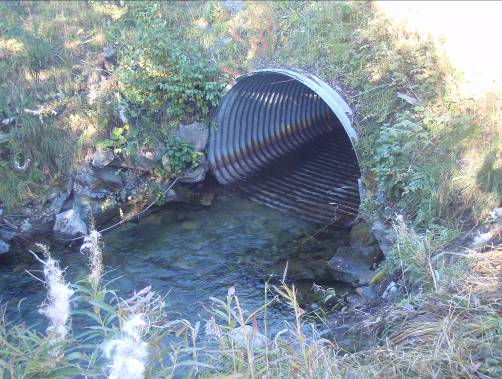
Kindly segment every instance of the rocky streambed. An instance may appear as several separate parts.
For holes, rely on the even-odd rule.
[[[33,257],[26,251],[36,242],[46,242],[67,269],[69,280],[74,282],[85,276],[86,264],[84,257],[78,253],[79,238],[87,234],[92,226],[102,229],[121,221],[127,221],[104,234],[106,267],[117,280],[117,288],[126,295],[136,289],[151,285],[159,292],[170,293],[173,312],[192,314],[194,299],[199,302],[198,311],[202,312],[210,296],[224,296],[228,287],[235,286],[248,310],[262,306],[265,282],[279,285],[282,278],[297,286],[300,304],[315,318],[338,311],[367,306],[382,299],[382,295],[392,282],[388,279],[379,284],[375,279],[377,265],[385,258],[380,247],[386,248],[392,239],[389,226],[378,221],[370,227],[363,221],[346,228],[315,225],[251,202],[231,188],[222,188],[207,176],[207,162],[204,156],[208,138],[207,126],[199,123],[179,126],[175,137],[189,142],[200,157],[198,164],[178,174],[175,184],[173,178],[166,179],[171,169],[165,146],[139,150],[134,156],[124,156],[106,148],[89,151],[84,160],[69,174],[65,188],[52,190],[44,200],[35,199],[19,212],[0,215],[0,261],[2,302],[9,302],[9,313],[29,323],[39,318],[33,305],[42,302],[44,294],[42,286],[23,271],[37,268]],[[290,310],[281,303],[272,308],[271,322],[278,328],[290,315]],[[336,333],[336,318],[330,332]],[[165,175],[157,175],[160,167]]]

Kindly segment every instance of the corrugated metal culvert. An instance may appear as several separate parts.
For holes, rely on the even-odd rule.
[[[338,93],[334,89],[311,74],[299,71],[276,69],[268,69],[254,72],[239,78],[222,100],[213,120],[209,149],[209,162],[212,173],[221,184],[234,184],[256,201],[307,220],[322,223],[335,222],[346,223],[355,217],[360,202],[359,187],[360,170],[353,144],[357,137],[350,121],[351,110]]]

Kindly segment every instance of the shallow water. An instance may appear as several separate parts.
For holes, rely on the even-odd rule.
[[[207,318],[205,307],[210,305],[209,297],[225,298],[229,287],[234,286],[244,308],[250,312],[262,305],[264,300],[264,283],[272,275],[279,277],[283,274],[276,263],[289,253],[285,245],[316,229],[314,225],[249,201],[233,191],[220,188],[211,207],[193,206],[169,207],[147,217],[138,223],[127,223],[104,234],[104,262],[107,280],[119,278],[111,284],[111,288],[117,289],[122,297],[130,296],[133,290],[139,290],[149,285],[160,294],[167,294],[167,309],[193,322]],[[21,251],[0,258],[0,301],[8,304],[8,320],[22,320],[29,325],[38,324],[40,329],[44,324],[44,320],[37,312],[37,305],[41,303],[45,295],[43,285],[24,271],[29,270],[40,277],[39,265],[28,251]],[[53,249],[53,255],[59,259],[62,267],[66,267],[66,278],[74,283],[87,274],[86,259],[75,248]],[[279,303],[271,308],[268,315],[271,329],[282,328],[284,320],[290,319],[291,311]]]

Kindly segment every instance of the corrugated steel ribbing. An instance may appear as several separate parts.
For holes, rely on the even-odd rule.
[[[305,219],[317,222],[329,222],[336,216],[337,220],[351,218],[357,211],[359,203],[358,180],[360,173],[357,159],[350,140],[333,111],[317,93],[299,81],[281,73],[267,72],[247,76],[238,81],[223,99],[214,117],[209,148],[209,159],[211,170],[218,181],[223,184],[235,183],[255,200],[272,207],[287,211]]]

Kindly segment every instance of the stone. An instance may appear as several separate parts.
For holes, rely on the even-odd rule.
[[[97,177],[102,181],[104,186],[106,189],[115,190],[121,189],[124,185],[123,180],[121,176],[117,171],[110,167],[105,167],[96,171]]]
[[[174,189],[169,189],[165,195],[165,202],[174,202],[179,201],[179,197],[177,193],[176,193]]]
[[[378,220],[372,224],[370,229],[372,234],[377,240],[381,250],[386,257],[390,254],[393,245],[395,240],[395,232],[394,228],[390,225],[380,220]]]
[[[21,233],[26,234],[32,233],[33,227],[29,219],[27,218],[25,219],[24,219],[20,225],[19,229]]]
[[[201,152],[205,150],[208,142],[209,134],[209,129],[204,123],[195,122],[187,125],[181,125],[178,129],[175,134],[176,138],[190,142],[195,152]]]
[[[54,214],[59,214],[61,211],[65,203],[69,196],[68,192],[64,192],[60,191],[52,202],[51,207]]]
[[[80,192],[85,189],[95,189],[99,188],[100,184],[101,184],[99,180],[96,176],[92,168],[87,165],[82,165],[76,168],[75,173],[73,184],[73,190],[76,192]]]
[[[1,225],[0,228],[0,239],[8,242],[15,238],[16,234],[16,230],[12,229],[6,225]]]
[[[133,159],[137,169],[138,168],[145,171],[152,171],[155,167],[161,160],[164,150],[163,146],[156,148],[141,148]]]
[[[364,222],[359,222],[352,227],[350,233],[350,242],[351,246],[369,246],[377,244],[377,241],[374,236],[371,235],[369,225]]]
[[[57,214],[53,230],[56,237],[62,239],[70,239],[84,235],[87,235],[88,229],[86,223],[80,218],[80,214],[73,209]]]
[[[391,281],[385,290],[382,295],[382,299],[383,298],[390,301],[397,297],[399,291],[398,290],[396,283],[393,281]]]
[[[101,168],[106,166],[110,164],[114,159],[115,158],[113,153],[111,149],[97,149],[94,154],[92,162],[92,165],[96,168]]]
[[[371,246],[367,247],[361,246],[344,246],[338,248],[335,254],[328,262],[333,280],[341,281],[356,286],[368,285],[375,273],[372,269],[382,256],[377,246]]]
[[[490,212],[493,216],[493,218],[502,218],[502,207],[498,207],[500,208],[496,208],[491,212]]]
[[[201,196],[200,201],[201,205],[208,207],[210,207],[212,204],[215,197],[215,194],[212,192],[206,192]]]
[[[195,183],[199,183],[205,180],[207,171],[205,167],[204,167],[200,165],[198,167],[189,169],[183,172],[183,174],[179,177],[179,181],[182,183],[187,183],[191,184]]]
[[[116,50],[113,46],[107,45],[103,47],[103,54],[104,58],[108,60],[112,60],[116,55]]]
[[[10,245],[6,242],[2,240],[0,240],[0,255],[4,254],[8,252],[10,248]]]
[[[373,287],[369,286],[366,286],[358,288],[357,287],[356,291],[361,297],[362,298],[364,303],[369,303],[380,300],[379,299],[379,295],[378,294]]]

